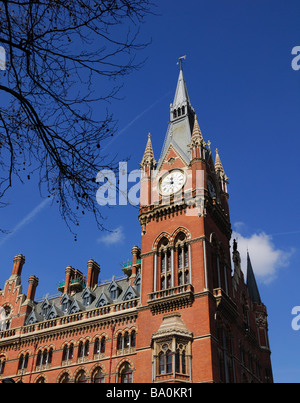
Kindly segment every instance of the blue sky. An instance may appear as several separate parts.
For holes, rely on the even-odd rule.
[[[298,0],[191,0],[183,2],[178,0],[158,1],[157,12],[159,16],[150,16],[141,28],[142,39],[152,39],[152,44],[139,55],[147,58],[144,67],[127,78],[121,93],[125,99],[111,104],[118,122],[118,135],[106,144],[106,153],[117,153],[120,162],[129,156],[128,170],[138,169],[145,148],[148,132],[151,132],[155,158],[159,158],[169,119],[169,105],[173,101],[178,75],[177,57],[187,55],[184,71],[191,102],[197,113],[199,124],[205,140],[210,140],[212,149],[218,148],[225,171],[230,180],[229,188],[231,220],[243,259],[248,247],[263,302],[267,305],[274,377],[276,382],[300,382],[300,332],[292,329],[292,307],[300,305],[300,273],[299,269],[300,247],[299,182],[300,72],[292,69],[292,49],[300,44],[300,5]],[[101,266],[101,281],[121,275],[121,263],[131,258],[131,246],[140,244],[140,230],[137,208],[132,206],[116,206],[102,211],[107,217],[106,224],[114,233],[99,233],[91,216],[83,216],[76,242],[60,217],[55,205],[40,198],[36,183],[32,179],[21,185],[16,182],[9,196],[10,205],[1,211],[1,226],[13,231],[8,235],[0,235],[0,288],[11,273],[13,257],[20,252],[27,257],[22,276],[23,290],[27,292],[27,279],[32,273],[39,277],[38,298],[57,293],[57,283],[64,279],[66,266],[70,265],[86,273],[88,259],[95,259]]]

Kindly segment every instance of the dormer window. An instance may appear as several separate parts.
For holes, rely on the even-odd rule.
[[[117,286],[113,286],[110,290],[110,295],[111,299],[115,300],[116,299],[118,298],[119,294],[119,290]]]
[[[113,278],[112,282],[109,287],[108,289],[110,297],[112,300],[116,300],[119,296],[121,294],[122,290],[115,281],[114,278]]]
[[[42,302],[41,309],[41,315],[45,318],[47,315],[51,307],[50,303],[49,302],[47,299],[47,297],[43,303]]]
[[[102,293],[98,299],[95,305],[97,308],[102,307],[108,305],[112,303],[112,301],[106,294],[102,292]]]
[[[141,286],[141,278],[140,273],[136,278],[134,283],[135,287],[136,290],[138,294],[140,294]]]
[[[91,296],[89,295],[85,295],[83,298],[83,305],[85,306],[89,306],[91,302]]]
[[[71,305],[72,301],[68,295],[66,294],[65,294],[62,299],[61,302],[61,307],[63,312],[66,313],[67,313]]]
[[[65,313],[66,312],[68,311],[69,301],[66,301],[62,303],[62,309]]]
[[[82,296],[82,302],[84,306],[88,306],[94,301],[95,297],[93,293],[91,292],[89,288],[86,288],[83,292],[81,296]]]
[[[108,304],[106,300],[103,298],[99,300],[97,304],[97,307],[102,307]]]

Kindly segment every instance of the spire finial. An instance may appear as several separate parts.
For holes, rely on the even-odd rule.
[[[180,64],[180,70],[182,70],[183,63],[183,59],[184,61],[186,59],[186,55],[180,57],[178,58],[179,62],[178,60],[177,65]]]

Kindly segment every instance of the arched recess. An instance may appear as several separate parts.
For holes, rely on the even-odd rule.
[[[173,246],[176,239],[177,237],[178,239],[179,234],[183,233],[186,236],[186,240],[189,241],[191,240],[191,234],[189,230],[184,227],[178,227],[173,233],[170,240],[171,244],[173,244]]]
[[[153,251],[156,251],[158,247],[158,243],[159,244],[163,243],[161,242],[165,237],[170,243],[171,236],[170,234],[166,232],[163,232],[159,234],[153,243],[153,248],[152,246]]]

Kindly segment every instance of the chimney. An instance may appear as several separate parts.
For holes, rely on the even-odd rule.
[[[95,260],[90,259],[87,266],[88,266],[87,282],[86,286],[92,290],[93,290],[96,285],[97,285],[98,281],[98,277],[100,272],[100,268],[99,264],[94,261]]]
[[[29,278],[28,282],[29,282],[28,290],[27,295],[27,299],[31,301],[34,301],[36,289],[38,285],[39,280],[38,279],[38,278],[33,275],[32,274]]]
[[[133,246],[132,251],[132,275],[135,277],[137,273],[136,266],[137,256],[140,251],[139,247],[137,246]]]
[[[69,293],[69,288],[70,282],[73,276],[74,270],[71,266],[67,266],[65,270],[65,275],[66,273],[64,288],[63,294],[68,293]]]
[[[132,251],[132,271],[129,279],[129,283],[132,287],[134,284],[134,282],[137,275],[137,265],[136,263],[138,259],[138,255],[140,254],[140,250],[138,246],[133,246]]]
[[[25,262],[25,257],[21,254],[17,255],[16,255],[13,261],[14,263],[12,273],[12,275],[21,276],[22,268]]]

